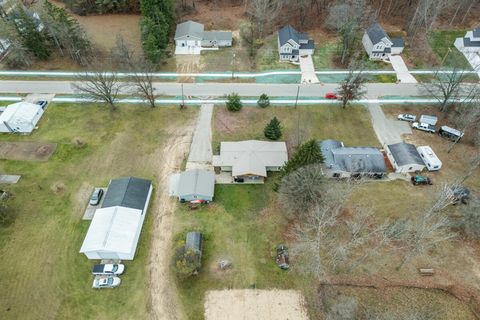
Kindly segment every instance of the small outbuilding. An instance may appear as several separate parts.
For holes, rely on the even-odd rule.
[[[425,123],[434,126],[437,124],[438,120],[439,119],[435,116],[431,115],[421,115],[419,119],[420,124],[421,123]]]
[[[81,248],[80,252],[85,254],[89,260],[90,259],[133,260],[153,189],[151,181],[143,179],[130,177],[111,180],[109,185],[101,209],[97,209],[92,220]]]
[[[324,140],[319,143],[320,149],[324,157],[325,173],[327,177],[338,178],[360,177],[364,176],[376,178],[382,178],[386,173],[386,167],[383,155],[377,148],[369,147],[345,147],[343,142],[335,140]]]
[[[407,173],[411,172],[422,171],[426,166],[415,146],[412,144],[402,142],[394,144],[386,145],[385,144],[384,148],[388,158],[397,173]]]
[[[188,250],[192,250],[196,252],[199,256],[201,256],[202,250],[202,242],[203,240],[202,233],[194,231],[195,232],[188,232],[186,236],[185,248]]]
[[[199,200],[207,202],[213,201],[215,181],[215,173],[211,171],[199,169],[195,169],[172,175],[170,179],[170,195],[177,197],[182,202],[187,202]]]
[[[40,105],[32,103],[22,101],[22,102],[15,103],[8,106],[6,108],[0,115],[0,132],[11,133],[31,133],[35,128],[38,122],[43,115],[44,111]]]

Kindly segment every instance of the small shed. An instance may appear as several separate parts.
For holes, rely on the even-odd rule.
[[[36,104],[22,101],[22,102],[15,103],[8,106],[5,110],[0,116],[0,132],[15,133],[30,133],[33,131],[44,112],[41,106]]]
[[[190,249],[193,250],[201,257],[202,251],[202,244],[203,238],[202,233],[195,231],[191,232],[188,232],[186,236],[185,248],[188,250]]]
[[[414,145],[403,142],[394,144],[385,145],[384,149],[385,149],[387,156],[395,169],[395,172],[400,173],[407,173],[411,172],[422,171],[426,166],[419,153]]]
[[[191,170],[172,175],[170,179],[170,195],[178,197],[179,201],[185,202],[197,200],[202,200],[208,202],[213,201],[215,181],[215,173],[212,171],[197,169]]]

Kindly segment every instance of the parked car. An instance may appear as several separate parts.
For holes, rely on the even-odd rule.
[[[125,267],[123,264],[96,264],[98,265],[94,265],[92,270],[92,274],[97,275],[120,275],[124,273]]]
[[[416,175],[411,177],[411,181],[413,185],[432,185],[432,182],[430,178],[420,175]]]
[[[416,120],[416,116],[411,114],[401,114],[399,115],[398,115],[397,119],[399,120],[411,122],[415,122]]]
[[[38,101],[37,100],[36,104],[41,106],[42,109],[45,109],[47,107],[48,103],[48,101],[42,100]]]
[[[95,189],[95,191],[93,192],[89,202],[91,204],[89,205],[95,206],[99,204],[103,195],[103,189],[99,188],[100,189]]]
[[[425,123],[413,122],[412,124],[412,128],[423,131],[433,133],[437,132],[436,131],[435,126]]]
[[[328,99],[338,99],[338,96],[335,94],[331,92],[329,92],[325,94],[325,98]]]
[[[92,288],[114,288],[120,285],[121,281],[122,280],[118,277],[114,276],[109,276],[105,277],[96,277],[93,282]]]
[[[463,186],[454,186],[453,189],[454,204],[462,203],[463,204],[467,204],[469,199],[470,199],[470,190],[467,188]]]

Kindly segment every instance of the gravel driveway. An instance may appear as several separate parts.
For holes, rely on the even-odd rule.
[[[213,113],[213,104],[203,104],[200,110],[200,114],[198,118],[190,149],[189,157],[188,158],[186,168],[191,169],[200,167],[211,166],[213,153],[212,152],[212,137],[211,124]]]
[[[373,127],[376,134],[382,146],[386,144],[391,144],[395,143],[402,142],[402,134],[413,134],[408,122],[389,119],[387,119],[380,105],[376,103],[368,103],[367,107],[371,115]]]

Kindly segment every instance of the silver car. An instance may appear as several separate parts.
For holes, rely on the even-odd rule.
[[[98,276],[94,279],[93,283],[92,288],[113,288],[119,286],[121,282],[120,278],[115,276],[99,277]]]
[[[416,116],[411,114],[401,114],[399,115],[398,115],[397,119],[399,120],[411,122],[415,122],[416,120]]]
[[[99,188],[100,189],[95,189],[95,191],[93,192],[89,202],[91,204],[89,205],[95,206],[99,204],[103,195],[103,189]]]

